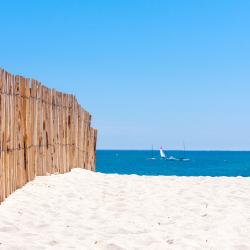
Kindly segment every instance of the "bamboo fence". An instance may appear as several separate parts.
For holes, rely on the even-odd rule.
[[[47,88],[37,81],[19,76],[15,76],[7,72],[0,68],[0,203],[13,192],[39,175],[44,175],[56,173],[64,173],[69,171],[73,168],[79,167],[95,171],[97,130],[91,128],[91,115],[82,108],[78,103],[75,96],[59,92],[53,89]]]

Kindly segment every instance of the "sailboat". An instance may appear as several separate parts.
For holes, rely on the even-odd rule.
[[[162,145],[160,148],[160,155],[162,159],[165,159],[166,157],[165,152],[163,150]]]
[[[152,157],[147,159],[150,160],[156,160],[156,158],[154,156],[154,148],[152,144],[151,156]]]
[[[171,161],[175,161],[178,160],[178,159],[172,156],[168,157],[166,157],[166,155],[164,151],[162,145],[160,148],[160,154],[161,158],[167,160]]]

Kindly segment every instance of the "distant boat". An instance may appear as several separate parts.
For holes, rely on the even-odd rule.
[[[177,161],[178,159],[172,156],[171,155],[169,158],[166,159],[172,161]]]
[[[184,151],[183,149],[184,154],[183,157],[178,158],[179,161],[190,161],[190,159],[188,158],[186,158],[186,149],[184,141],[183,143],[183,147]]]
[[[160,155],[161,159],[169,160],[170,161],[190,161],[190,159],[188,158],[186,158],[186,154],[185,145],[183,142],[184,148],[184,156],[182,157],[176,158],[172,156],[168,157],[166,157],[166,155],[164,151],[162,145],[160,148]],[[153,159],[155,159],[154,157]]]
[[[160,157],[163,159],[167,158],[166,157],[165,152],[163,150],[162,145],[160,148]]]
[[[162,145],[160,148],[160,153],[161,159],[170,160],[170,161],[174,161],[178,160],[178,159],[172,156],[168,157],[166,157],[166,155],[164,151]]]
[[[146,159],[149,160],[156,160],[156,158],[154,156],[154,148],[152,144],[151,154],[151,158]]]

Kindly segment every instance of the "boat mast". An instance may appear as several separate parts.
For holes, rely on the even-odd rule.
[[[184,154],[184,158],[186,158],[186,149],[184,141],[183,142]]]

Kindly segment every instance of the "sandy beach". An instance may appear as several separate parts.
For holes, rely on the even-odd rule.
[[[29,249],[101,249],[108,250],[139,249],[189,249],[246,250],[250,248],[250,178],[206,177],[153,177],[130,175],[108,175],[75,168],[68,174],[38,177],[34,180],[15,192],[0,205],[0,249],[22,250]]]

